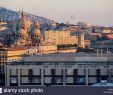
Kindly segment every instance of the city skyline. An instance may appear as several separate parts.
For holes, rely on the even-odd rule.
[[[72,0],[68,1],[62,0],[28,0],[30,1],[24,0],[25,1],[19,0],[20,1],[14,0],[5,0],[7,1],[1,0],[0,2],[0,6],[3,7],[5,7],[12,10],[17,11],[21,10],[22,9],[27,12],[34,14],[34,15],[43,16],[50,19],[54,20],[58,22],[62,22],[66,23],[67,22],[74,23],[74,24],[79,21],[84,21],[95,25],[112,26],[113,26],[112,17],[113,19],[113,12],[112,14],[113,5],[112,0],[84,0],[84,3],[83,0]],[[71,18],[72,16],[74,17],[73,19]]]

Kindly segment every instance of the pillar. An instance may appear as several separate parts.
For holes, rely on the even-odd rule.
[[[41,69],[41,85],[44,85],[44,71],[45,70]]]
[[[88,69],[85,69],[85,75],[86,73],[85,77],[86,75],[86,80],[85,78],[87,87],[88,85]]]
[[[63,86],[67,85],[66,84],[66,69],[63,69]]]
[[[20,86],[20,69],[18,69],[18,86]]]
[[[112,81],[112,77],[111,74],[112,76],[111,70],[112,69],[108,69],[108,82],[111,83]]]
[[[10,86],[10,68],[9,70],[6,66],[5,68],[5,86]]]

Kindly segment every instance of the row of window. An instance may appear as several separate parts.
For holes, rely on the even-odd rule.
[[[86,75],[86,69],[64,69],[66,70],[60,69],[50,69],[52,70],[48,69],[44,69],[46,70],[43,70],[43,75],[49,75],[47,76],[56,75],[64,75],[65,72],[65,75],[71,75],[69,76],[80,75]],[[104,69],[100,69],[94,70],[96,69],[89,69],[91,70],[87,70],[87,73],[89,76],[93,76],[91,75],[96,76],[97,74],[102,75],[109,75],[111,73],[112,76],[113,74],[113,70]],[[31,75],[32,76],[37,75],[35,76],[40,75],[41,75],[41,69],[33,69],[35,70],[31,69],[20,69],[20,75],[26,76]],[[17,75],[18,73],[18,69],[11,69],[10,72],[11,75]]]
[[[49,84],[53,85],[51,84],[55,85],[62,84],[62,86],[65,81],[65,84],[80,85],[85,85],[86,84],[86,77],[66,77],[64,80],[63,77],[44,77],[43,82],[45,84]],[[32,85],[37,84],[41,85],[41,80],[43,80],[39,77],[21,77],[20,80],[20,84],[27,84],[25,85],[30,84]],[[87,79],[88,80],[88,84],[93,84],[101,82],[101,80],[105,80],[108,81],[108,77],[106,76],[102,76],[102,78],[101,76],[98,80],[97,77],[91,77]],[[15,76],[11,77],[10,78],[10,83],[12,84],[16,84],[17,83],[18,85],[18,77],[17,76],[13,77]],[[113,83],[113,76],[111,80],[112,80]]]

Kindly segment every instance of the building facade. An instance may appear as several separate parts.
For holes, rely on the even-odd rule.
[[[7,28],[7,22],[5,22],[1,20],[0,21],[0,31],[6,30]]]
[[[7,49],[0,49],[0,64],[3,64],[4,65],[9,63],[7,62],[11,63],[9,62],[18,61],[22,61],[23,59],[23,55],[27,53],[25,52],[27,52],[25,48],[9,48]]]
[[[17,65],[19,66],[13,65],[7,65],[5,69],[6,75],[6,86],[21,86],[38,85],[76,85],[90,85],[94,84],[99,83],[103,80],[108,80],[106,81],[112,83],[113,81],[113,65],[101,65],[97,64],[95,65]]]
[[[39,48],[39,53],[43,54],[56,53],[57,51],[57,46],[56,45],[48,44],[42,44],[44,45],[40,45]]]
[[[76,36],[71,36],[70,33],[71,32],[66,30],[65,32],[64,30],[58,31],[48,30],[50,31],[45,31],[44,34],[45,41],[50,42],[48,43],[52,43],[58,45],[67,44],[65,45],[70,44],[78,44],[78,36],[74,35]]]
[[[84,39],[84,43],[85,47],[90,47],[91,43],[91,41],[86,39],[85,41]]]
[[[13,26],[12,28],[7,31],[6,32],[4,35],[4,46],[8,47],[13,46],[26,46],[33,45],[35,46],[40,43],[40,40],[43,39],[41,35],[40,27],[40,23],[36,21],[32,22],[27,16],[27,13],[26,13],[22,11],[21,14],[21,16],[19,20],[14,22],[12,22],[11,26]]]
[[[73,55],[65,56],[64,58],[64,54],[56,57],[53,55],[48,56],[46,55],[41,55],[37,57],[37,56],[25,58],[24,63],[24,65],[6,65],[5,68],[5,85],[8,86],[32,86],[30,85],[45,86],[62,85],[66,86],[71,85],[75,86],[78,85],[92,85],[98,83],[99,83],[104,80],[105,81],[109,82],[107,83],[112,83],[113,81],[113,64],[112,66],[113,61],[112,57],[106,57],[106,55],[103,57],[93,57],[96,55],[89,56],[89,57],[77,55]],[[72,57],[69,57],[70,56]]]

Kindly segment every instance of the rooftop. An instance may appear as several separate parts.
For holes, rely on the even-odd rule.
[[[110,63],[111,62],[112,64],[113,60],[113,54],[103,54],[103,56],[97,56],[96,54],[92,53],[91,54],[85,53],[71,53],[67,54],[50,54],[44,55],[30,56],[24,58],[24,61],[27,62],[75,62],[73,63],[80,62],[89,63],[87,62],[92,63],[100,63],[98,62],[103,63]]]
[[[21,50],[25,50],[25,48],[21,47],[15,47],[11,48],[1,48],[0,51],[14,51]]]
[[[9,48],[6,50],[11,51],[21,50],[25,50],[25,48],[21,47],[16,47],[12,48]]]

